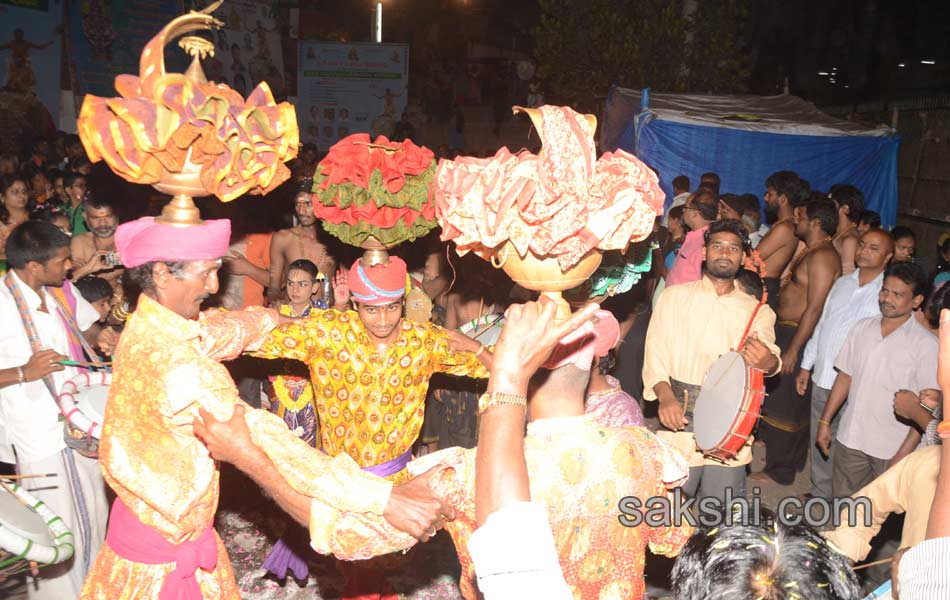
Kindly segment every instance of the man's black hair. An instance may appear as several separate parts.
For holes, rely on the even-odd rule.
[[[832,549],[816,531],[807,525],[788,526],[783,524],[770,513],[763,511],[759,525],[738,525],[699,530],[688,540],[675,563],[672,573],[673,593],[678,600],[694,600],[760,598],[764,600],[786,600],[790,598],[813,600],[856,600],[862,596],[857,577],[845,557]]]
[[[5,248],[9,269],[22,269],[30,262],[36,262],[44,266],[61,248],[68,248],[70,244],[70,237],[52,223],[36,220],[28,220],[12,230],[6,242]]]
[[[747,231],[740,221],[735,219],[723,219],[711,223],[704,234],[704,244],[708,246],[713,235],[719,233],[726,232],[731,233],[740,239],[744,251],[748,252],[751,248]]]
[[[811,191],[808,182],[800,178],[795,172],[789,171],[779,171],[769,176],[765,183],[765,187],[775,189],[778,194],[786,196],[791,206],[795,207],[802,206],[810,200],[810,195]]]
[[[901,262],[890,264],[885,271],[884,278],[895,277],[911,287],[913,291],[914,296],[922,295],[926,298],[930,285],[930,281],[923,269],[920,265],[912,262]]]
[[[849,219],[856,223],[860,219],[864,211],[865,201],[863,193],[855,186],[848,184],[835,184],[830,189],[828,195],[838,206],[847,207]]]

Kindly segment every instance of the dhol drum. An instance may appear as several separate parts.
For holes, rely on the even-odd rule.
[[[73,535],[61,518],[51,511],[44,503],[15,483],[5,483],[0,486],[0,577],[7,577],[28,570],[34,570],[38,567],[60,563],[69,559],[74,553]]]
[[[735,457],[748,440],[759,417],[765,395],[764,372],[748,366],[738,352],[728,352],[722,356],[711,366],[704,379],[694,409],[694,435],[697,447],[708,457],[724,462]]]
[[[463,324],[458,328],[460,332],[486,346],[490,346],[495,344],[499,338],[505,322],[505,318],[503,314],[494,313],[481,316],[476,319],[467,322]]]
[[[102,426],[112,375],[108,371],[79,373],[62,385],[58,400],[67,424],[66,440],[69,446],[84,455],[93,458],[97,457],[98,443],[102,433]]]

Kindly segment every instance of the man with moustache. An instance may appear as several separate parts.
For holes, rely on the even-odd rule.
[[[910,427],[897,420],[893,409],[895,393],[905,388],[919,394],[922,389],[937,388],[937,339],[913,317],[913,311],[923,303],[928,281],[920,266],[912,263],[894,263],[886,270],[878,301],[881,315],[859,321],[852,329],[834,363],[838,372],[822,415],[818,421],[817,444],[827,456],[830,452],[832,440],[830,423],[847,399],[837,434],[832,477],[832,490],[834,497],[850,496],[880,475],[888,468],[906,438]]]
[[[753,475],[754,479],[770,478],[783,485],[790,485],[794,480],[796,472],[804,467],[807,454],[809,415],[809,402],[797,393],[795,377],[801,352],[811,335],[821,315],[826,297],[841,271],[841,260],[830,239],[837,229],[838,209],[830,199],[820,199],[796,209],[795,228],[796,237],[805,243],[807,249],[791,263],[791,277],[780,293],[776,340],[782,351],[782,371],[780,376],[769,381],[759,431],[767,449],[766,465],[761,474]]]
[[[209,220],[197,225],[172,225],[147,217],[119,226],[115,243],[128,275],[142,291],[116,349],[113,376],[98,454],[104,477],[116,494],[105,543],[84,585],[81,600],[236,599],[240,596],[223,543],[214,531],[213,521],[219,498],[219,467],[199,438],[208,431],[199,415],[213,427],[215,418],[245,422],[254,444],[242,446],[239,456],[222,456],[246,473],[298,522],[310,525],[310,542],[313,550],[355,560],[408,548],[418,539],[428,539],[452,511],[433,498],[424,477],[396,485],[361,470],[349,456],[328,457],[304,443],[275,414],[249,408],[239,400],[234,383],[221,363],[259,342],[283,319],[270,309],[200,312],[202,301],[219,290],[217,274],[230,237],[229,220]]]
[[[337,259],[326,244],[327,240],[314,214],[312,200],[312,179],[303,179],[294,198],[294,209],[298,224],[291,228],[278,231],[272,237],[270,247],[269,283],[266,297],[272,305],[283,297],[283,289],[287,274],[286,269],[289,264],[297,260],[304,259],[309,260],[315,264],[323,276],[329,278],[335,274],[337,267]]]
[[[701,280],[665,288],[659,297],[648,327],[643,373],[644,400],[659,400],[659,419],[664,428],[657,432],[657,437],[675,447],[689,457],[690,477],[683,487],[686,493],[699,499],[706,497],[724,498],[726,488],[731,488],[735,498],[745,494],[746,466],[751,460],[751,437],[735,459],[723,463],[705,458],[696,447],[693,435],[692,406],[699,394],[703,379],[714,362],[738,344],[751,318],[750,333],[739,351],[747,365],[762,370],[768,375],[776,373],[780,367],[779,350],[774,341],[775,313],[767,306],[758,307],[756,299],[737,288],[735,278],[749,249],[747,232],[738,220],[728,219],[711,223],[706,233],[703,254],[705,269]]]
[[[834,362],[853,326],[860,320],[880,315],[878,299],[884,277],[883,273],[893,254],[893,241],[887,233],[879,229],[871,229],[859,239],[855,255],[857,270],[836,280],[825,302],[821,316],[804,350],[796,383],[797,393],[805,397],[811,380],[811,414],[809,451],[811,459],[811,493],[814,497],[832,499],[832,461],[836,450],[832,446],[830,455],[821,454],[816,445],[818,426],[836,376]],[[829,426],[833,435],[837,432],[840,416],[836,416]]]
[[[119,288],[124,269],[118,263],[114,237],[118,224],[118,219],[111,203],[102,200],[88,199],[83,204],[83,216],[89,231],[73,236],[70,245],[71,258],[73,265],[72,280],[76,281],[88,275],[94,274],[110,283],[115,290]]]
[[[782,275],[794,256],[799,245],[799,241],[795,234],[794,209],[807,203],[810,198],[810,188],[807,182],[799,178],[796,173],[789,171],[779,171],[771,175],[766,181],[765,208],[768,215],[775,219],[769,231],[759,243],[756,249],[766,265],[765,282],[769,305],[775,312],[779,309],[778,300],[780,283]]]

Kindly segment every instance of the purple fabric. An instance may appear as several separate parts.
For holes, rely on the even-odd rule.
[[[262,568],[282,579],[286,578],[288,569],[292,571],[296,579],[304,581],[309,577],[309,569],[306,562],[287,542],[284,535],[277,542],[262,564]],[[381,477],[387,477],[395,474],[404,469],[412,457],[411,450],[407,450],[405,453],[389,461],[376,465],[362,468],[362,470]]]
[[[266,558],[262,566],[266,570],[274,574],[281,579],[285,579],[287,575],[288,570],[292,571],[296,579],[302,581],[307,580],[309,573],[309,569],[305,560],[298,555],[287,543],[283,537],[281,537]]]
[[[589,395],[587,399],[585,413],[594,418],[599,425],[606,427],[637,426],[643,426],[643,416],[641,408],[634,398],[621,389],[619,381],[607,374],[607,379],[610,389]]]
[[[395,474],[403,470],[411,459],[411,450],[407,450],[405,453],[389,461],[376,465],[368,467],[362,467],[362,470],[384,478]]]

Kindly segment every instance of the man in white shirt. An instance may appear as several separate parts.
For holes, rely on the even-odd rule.
[[[813,381],[811,396],[810,452],[811,464],[811,495],[827,499],[832,499],[832,464],[834,448],[829,456],[822,455],[815,444],[819,421],[836,377],[834,362],[854,324],[863,319],[880,315],[878,297],[883,281],[883,272],[893,254],[893,242],[887,233],[879,229],[871,229],[860,238],[855,255],[857,270],[838,279],[834,284],[827,298],[819,321],[803,352],[800,370],[796,379],[798,394],[805,395],[809,378]],[[832,435],[836,434],[840,417],[836,416],[831,422]]]
[[[59,408],[42,378],[49,375],[56,389],[79,371],[58,363],[66,359],[82,359],[71,346],[79,340],[72,338],[66,321],[71,318],[87,340],[96,342],[103,351],[110,352],[116,336],[113,330],[102,330],[96,323],[100,315],[64,280],[70,267],[69,237],[51,223],[28,220],[13,230],[6,243],[6,254],[10,269],[0,285],[0,371],[0,460],[17,464],[20,475],[51,474],[55,476],[25,480],[25,487],[60,517],[74,534],[75,555],[64,563],[41,569],[37,586],[28,586],[28,598],[59,600],[78,597],[89,562],[96,554],[104,538],[108,507],[98,461],[81,456],[66,447]],[[43,350],[34,352],[24,323],[30,320]],[[27,314],[25,320],[17,303],[17,296]]]
[[[893,463],[908,436],[909,428],[894,415],[894,396],[904,388],[919,393],[922,389],[937,388],[937,338],[911,315],[923,302],[928,280],[921,267],[913,263],[895,263],[885,271],[879,299],[881,316],[860,320],[852,329],[835,361],[838,372],[822,416],[818,420],[817,444],[828,455],[832,438],[830,422],[847,399],[836,440],[836,451],[833,463],[832,485],[834,497],[850,496],[879,476]]]

